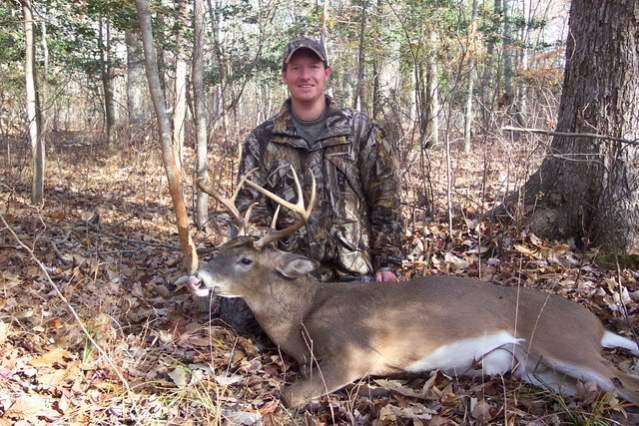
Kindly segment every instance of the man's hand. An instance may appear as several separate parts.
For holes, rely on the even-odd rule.
[[[398,278],[394,272],[386,270],[377,271],[375,277],[377,282],[395,282],[399,279]]]

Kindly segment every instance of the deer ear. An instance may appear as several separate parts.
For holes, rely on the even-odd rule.
[[[306,275],[315,270],[318,266],[317,262],[303,256],[286,253],[280,257],[276,270],[282,275],[287,278],[294,279]]]

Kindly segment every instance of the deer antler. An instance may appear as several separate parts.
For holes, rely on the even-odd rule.
[[[235,205],[236,199],[244,183],[247,182],[249,176],[258,169],[256,168],[251,170],[242,177],[233,194],[230,199],[223,196],[199,179],[197,183],[199,188],[206,193],[212,196],[225,206],[233,216],[239,228],[239,235],[243,234],[247,225],[253,208],[256,203],[251,204],[246,211],[243,217]]]
[[[299,220],[294,223],[290,226],[281,230],[277,230],[273,229],[256,241],[254,245],[258,250],[272,242],[277,241],[292,234],[303,226],[309,219],[311,212],[315,205],[316,199],[316,180],[311,170],[311,192],[308,209],[305,206],[301,186],[297,175],[292,165],[291,168],[296,187],[298,199],[295,204],[289,202],[251,181],[247,179],[243,182],[280,205],[289,209],[299,216]],[[276,218],[271,225],[274,228]]]

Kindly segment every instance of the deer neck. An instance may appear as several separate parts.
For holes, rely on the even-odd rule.
[[[293,280],[279,278],[261,286],[260,290],[245,300],[251,309],[260,325],[276,344],[283,345],[291,336],[299,333],[304,316],[312,307],[313,302],[319,283],[310,277],[304,277]]]

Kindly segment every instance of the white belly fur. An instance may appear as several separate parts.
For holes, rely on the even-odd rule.
[[[522,343],[525,339],[517,338],[504,330],[493,334],[461,340],[440,347],[422,359],[411,364],[405,369],[410,372],[416,372],[441,369],[464,375],[474,373],[470,369],[476,361],[481,360],[482,373],[488,375],[503,374],[511,370],[516,364],[514,345]]]

